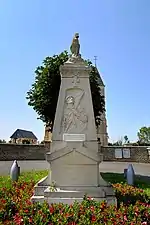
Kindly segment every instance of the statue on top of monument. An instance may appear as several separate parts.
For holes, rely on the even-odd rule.
[[[80,52],[79,54],[80,50],[79,37],[79,33],[75,33],[74,37],[72,41],[72,43],[70,47],[70,48],[72,55],[78,57],[76,56],[80,56]]]

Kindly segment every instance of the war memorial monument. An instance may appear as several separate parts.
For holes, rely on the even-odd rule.
[[[74,200],[82,201],[85,194],[93,198],[98,201],[106,200],[107,204],[116,203],[115,195],[112,186],[103,180],[100,174],[99,165],[103,158],[98,149],[97,135],[92,101],[89,78],[89,74],[91,69],[82,58],[80,52],[79,35],[77,32],[74,37],[70,48],[71,52],[70,58],[60,68],[61,82],[53,129],[52,142],[50,147],[50,151],[46,154],[46,159],[50,165],[50,170],[49,175],[37,183],[34,189],[34,194],[32,197],[32,201],[37,201],[41,202],[46,201],[49,203],[56,203],[61,202],[71,204]]]

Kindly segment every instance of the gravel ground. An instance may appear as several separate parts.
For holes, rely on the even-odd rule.
[[[21,171],[40,170],[42,170],[49,169],[49,165],[46,161],[42,160],[44,161],[18,161],[18,163],[21,169]],[[124,169],[127,168],[127,167],[129,163],[125,162],[102,162],[100,165],[100,172],[108,172],[123,173]],[[136,174],[137,174],[145,176],[150,176],[150,164],[138,163],[132,163]],[[10,168],[13,162],[11,161],[0,161],[0,175],[8,175],[10,170]]]

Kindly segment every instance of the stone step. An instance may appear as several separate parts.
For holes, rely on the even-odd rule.
[[[65,190],[50,191],[50,190],[48,187],[44,192],[44,197],[47,198],[45,197],[52,198],[83,198],[85,194],[89,196],[92,196],[94,198],[105,198],[106,196],[106,194],[104,190],[99,188],[95,191],[88,190],[87,192],[81,191]]]
[[[63,204],[69,204],[69,205],[74,203],[75,201],[82,202],[83,200],[83,198],[51,198],[47,197],[49,198],[45,198],[46,202],[50,203],[48,204],[54,203],[58,204],[56,203],[62,203],[63,201]]]
[[[38,202],[43,203],[45,201],[50,204],[55,203],[61,203],[63,202],[65,204],[70,204],[68,205],[72,204],[76,201],[81,202],[83,201],[83,197],[81,198],[75,197],[71,198],[67,198],[63,197],[62,198],[58,197],[52,197],[36,196],[32,196],[31,201],[34,202]],[[115,199],[111,197],[109,198],[94,198],[94,200],[99,201],[104,201],[104,200],[106,201],[108,205],[113,204],[117,205],[117,203],[116,199]]]
[[[34,195],[36,196],[40,196],[44,195],[44,190],[46,190],[48,186],[35,186],[34,189]]]
[[[44,200],[44,196],[37,196],[33,195],[31,198],[31,201],[34,202],[38,202],[43,203],[45,199]]]

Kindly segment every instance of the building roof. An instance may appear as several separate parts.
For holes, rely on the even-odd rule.
[[[19,138],[35,139],[37,140],[37,138],[33,133],[32,131],[23,130],[21,129],[17,129],[12,135],[10,138],[18,139]]]
[[[97,74],[98,78],[98,82],[100,86],[105,86],[103,82],[100,74],[97,68],[98,67],[95,67]]]

